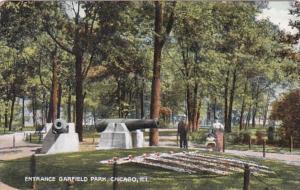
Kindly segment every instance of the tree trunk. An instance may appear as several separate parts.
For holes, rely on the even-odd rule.
[[[207,126],[210,122],[208,121],[211,121],[211,115],[210,108],[210,104],[208,100],[207,104],[206,115],[206,124]]]
[[[259,90],[259,84],[257,83],[255,98],[255,104],[253,108],[252,119],[252,127],[255,128],[256,124],[256,120],[255,122],[257,112],[258,104]]]
[[[244,92],[242,100],[242,104],[240,116],[239,123],[239,129],[242,130],[243,128],[244,115],[245,109],[245,102],[246,104],[245,99],[246,93],[247,91],[248,81],[247,79],[244,85]]]
[[[217,119],[216,114],[216,109],[217,99],[218,98],[214,97],[214,101],[213,110],[213,117],[215,121]]]
[[[55,47],[55,49],[52,53],[52,82],[50,94],[49,111],[47,121],[47,123],[52,123],[56,120],[57,114],[58,96],[58,62],[56,54],[57,53],[57,49]]]
[[[71,100],[72,97],[71,92],[71,84],[69,87],[68,97],[67,104],[67,120],[69,123],[72,122],[71,119],[71,107],[72,103]]]
[[[141,119],[145,118],[144,117],[144,79],[142,79],[142,86],[140,92],[140,103],[141,115]]]
[[[84,118],[83,116],[84,125],[85,129],[87,126],[87,109],[85,106],[84,111]]]
[[[83,78],[82,71],[83,57],[83,53],[81,52],[77,52],[76,57],[75,71],[76,73],[76,90],[75,88],[76,96],[76,123],[75,121],[76,129],[77,134],[78,132],[79,137],[79,141],[82,142],[83,138],[82,139],[83,127],[83,109],[84,105],[83,86]]]
[[[120,83],[120,78],[115,79],[117,80],[117,94],[118,98],[117,96],[118,103],[117,101],[119,109],[118,110],[118,117],[121,118],[122,117],[121,112],[121,83],[120,85],[121,81]]]
[[[164,2],[159,1],[155,1],[155,21],[154,26],[155,24],[154,33],[154,48],[153,71],[151,91],[150,117],[152,119],[159,119],[160,103],[160,79],[161,59],[161,55],[163,46],[165,42],[166,38],[170,33],[174,22],[174,13],[175,9],[176,1],[173,2],[173,8],[170,12],[170,16],[168,21],[165,26],[166,26],[164,31],[163,28],[164,24],[163,19],[163,4]],[[157,128],[152,128],[154,129],[150,129],[149,145],[152,146],[157,146],[159,142],[159,132]]]
[[[42,99],[41,114],[42,124],[44,127],[45,121],[45,115],[46,109],[45,106],[46,108],[45,103],[46,96],[45,98],[45,93],[43,93],[42,95]]]
[[[49,110],[49,106],[47,98],[45,98],[45,110],[44,117],[47,124],[48,122],[48,116]]]
[[[22,100],[22,127],[21,129],[22,131],[25,127],[25,98],[23,95]]]
[[[32,109],[33,115],[32,116],[33,122],[33,126],[36,130],[37,125],[36,112],[36,96],[35,92],[33,92],[32,97]]]
[[[197,119],[196,119],[197,126],[199,125],[199,120],[200,120],[200,111],[201,111],[201,100],[198,101],[198,109],[197,109]],[[197,127],[198,128],[198,127]]]
[[[96,109],[94,107],[92,112],[93,116],[93,124],[95,127],[96,123]]]
[[[74,124],[76,120],[76,101],[73,105],[73,111],[72,109],[73,113],[73,120],[72,120]]]
[[[239,121],[239,129],[242,130],[243,128],[244,113],[245,109],[245,100],[243,96],[243,98],[241,110]]]
[[[187,84],[186,91],[186,97],[187,111],[187,115],[188,127],[190,131],[192,128],[192,123],[193,119],[192,112],[192,97],[190,88],[190,84]]]
[[[249,105],[247,116],[246,123],[247,128],[249,128],[250,124],[251,117],[252,105]]]
[[[256,111],[256,106],[254,106],[252,112],[252,128],[255,128],[256,124],[255,118],[256,120],[256,115],[257,109]]]
[[[192,122],[192,131],[196,131],[198,127],[197,119],[198,105],[197,99],[198,93],[198,85],[195,81],[194,93],[193,96],[194,94],[193,101],[193,108],[192,112],[193,110],[192,117],[193,115]]]
[[[265,105],[263,117],[263,127],[267,126],[266,125],[268,111],[270,98],[270,92],[268,92],[267,95],[266,105]]]
[[[61,116],[61,106],[62,92],[62,87],[61,83],[59,83],[58,88],[58,95],[57,110],[57,118],[60,118]]]
[[[12,125],[14,113],[14,107],[16,98],[15,95],[14,95],[12,100],[10,114],[9,127],[9,131],[13,130],[12,129]]]
[[[53,106],[52,99],[53,93],[51,88],[50,93],[50,100],[48,106],[47,121],[47,123],[51,123],[52,121],[52,116],[51,118],[52,115]]]
[[[4,119],[4,127],[7,128],[8,128],[8,103],[6,100],[5,105]]]
[[[228,95],[229,81],[229,77],[230,71],[228,70],[226,74],[225,82],[224,97],[224,126],[226,133],[228,130]]]
[[[236,87],[237,74],[236,71],[237,70],[235,67],[233,74],[232,84],[230,92],[230,96],[229,105],[228,116],[227,120],[228,124],[227,132],[231,132],[232,117],[233,107],[234,98]]]
[[[52,88],[51,93],[52,91],[51,98],[51,109],[50,107],[51,112],[50,114],[51,118],[51,122],[54,122],[56,119],[57,113],[58,95],[58,61],[56,55],[56,50],[54,50],[52,59]]]
[[[5,120],[4,123],[5,128],[8,128],[8,101],[5,102],[5,107],[4,120]]]
[[[163,26],[163,6],[162,2],[158,1],[155,1],[155,19],[154,50],[153,71],[151,91],[150,117],[152,119],[159,119],[160,101],[160,77],[161,61],[162,45],[161,40],[163,32],[162,28]],[[151,146],[157,146],[159,142],[159,132],[157,128],[152,128],[154,129],[150,129],[149,144]]]

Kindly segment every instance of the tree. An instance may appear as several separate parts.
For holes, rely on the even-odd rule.
[[[104,51],[105,46],[109,46],[109,40],[115,35],[121,20],[122,22],[121,12],[125,10],[130,3],[100,2],[95,3],[89,2],[71,2],[71,4],[65,3],[67,4],[54,3],[53,5],[49,5],[54,12],[45,11],[49,6],[44,7],[42,12],[44,23],[43,21],[44,30],[60,48],[74,56],[75,60],[75,74],[76,114],[76,131],[79,135],[79,140],[82,141],[82,132],[84,97],[85,99],[84,88],[84,81],[90,68],[95,64],[101,63],[105,56]],[[68,6],[72,13],[68,15],[65,6]],[[66,13],[62,14],[61,15],[61,10]],[[85,14],[80,14],[82,10]]]
[[[165,14],[165,7],[166,2],[155,1],[155,19],[154,26],[155,24],[154,31],[154,44],[153,67],[153,71],[151,91],[150,117],[152,119],[159,119],[160,101],[160,78],[162,59],[161,61],[162,50],[165,43],[172,29],[174,21],[174,9],[176,5],[176,1],[172,2],[171,8],[168,16],[165,20],[166,15]],[[157,146],[159,142],[159,134],[158,129],[150,129],[149,146]]]
[[[283,130],[282,131],[282,138],[288,142],[290,136],[293,136],[296,141],[295,145],[300,147],[299,137],[300,139],[300,132],[299,127],[300,119],[299,114],[300,116],[300,89],[296,89],[284,94],[279,98],[279,99],[274,102],[272,106],[272,110],[270,118],[274,120],[278,120],[282,122],[281,126]]]
[[[295,16],[298,17],[300,16],[300,2],[298,1],[294,1],[292,5],[292,9],[290,10],[290,14]],[[300,34],[300,22],[298,18],[298,20],[296,19],[294,20],[290,20],[290,24],[289,22],[290,26],[291,26],[297,29],[298,31],[298,32],[294,37],[293,35],[294,39],[297,39],[293,42],[296,42],[297,40],[298,38],[299,40]]]
[[[213,4],[203,3],[196,2],[198,3],[181,3],[177,8],[176,12],[177,16],[175,24],[174,35],[179,47],[177,51],[181,52],[182,62],[180,68],[182,79],[185,81],[187,113],[188,123],[190,130],[193,131],[198,128],[202,97],[208,92],[212,85],[208,77],[213,78],[216,67],[217,59],[221,59],[222,56],[215,51],[216,45],[216,37],[217,33],[212,12],[213,8]]]

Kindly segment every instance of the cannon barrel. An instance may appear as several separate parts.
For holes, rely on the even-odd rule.
[[[133,130],[152,128],[156,128],[159,126],[159,122],[155,120],[151,119],[101,119],[96,121],[96,128],[97,132],[101,132],[104,131],[109,123],[125,123],[129,131],[135,131]]]
[[[68,133],[69,129],[69,127],[67,123],[63,120],[61,119],[57,119],[53,124],[52,128],[52,132],[55,134]]]

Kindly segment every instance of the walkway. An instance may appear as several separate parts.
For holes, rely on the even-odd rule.
[[[262,152],[255,152],[251,150],[244,151],[236,150],[225,150],[225,153],[246,157],[250,157],[265,159],[280,161],[287,164],[292,165],[300,166],[300,154],[299,152],[291,153],[288,152],[284,153],[266,153],[266,157],[264,158]],[[178,144],[176,143],[177,137],[174,135],[164,135],[164,132],[168,131],[169,132],[174,131],[172,132],[176,133],[176,129],[174,128],[172,129],[160,129],[160,141],[159,146],[164,147],[178,147]],[[193,148],[203,150],[205,151],[204,145],[192,144],[194,143],[189,142],[189,148]],[[144,141],[148,142],[149,137],[147,136],[146,136]]]
[[[266,157],[263,159],[275,160],[283,162],[287,164],[293,165],[300,166],[300,156],[299,154],[287,153],[266,153]],[[250,150],[246,151],[232,150],[225,150],[225,153],[247,157],[263,158],[262,153],[263,152],[255,152]]]
[[[41,146],[42,145],[38,144],[29,143],[23,140],[24,138],[24,133],[28,133],[32,132],[33,133],[35,131],[26,131],[22,132],[17,132],[13,134],[0,135],[0,160],[10,160],[25,157],[27,157],[33,154],[34,154],[35,150],[41,147]],[[0,190],[16,190],[16,189],[3,183],[0,180]],[[13,140],[15,137],[15,147],[13,147]]]
[[[8,160],[20,158],[25,157],[27,157],[31,155],[35,152],[35,150],[41,147],[41,144],[35,144],[24,141],[24,133],[29,133],[34,131],[25,131],[23,132],[17,132],[13,134],[1,135],[0,136],[0,160]],[[15,137],[15,147],[13,147],[13,140]]]

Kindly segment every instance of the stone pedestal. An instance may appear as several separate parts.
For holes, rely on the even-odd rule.
[[[223,147],[224,143],[223,145],[224,137],[224,133],[223,131],[219,129],[215,129],[215,140],[216,142],[215,151],[221,151],[219,152],[223,151]]]
[[[51,129],[52,125],[53,124],[46,124],[45,129],[45,131],[47,131],[45,138],[44,136],[44,141],[42,147],[41,153],[48,154],[52,154],[70,152],[74,152],[79,151],[79,142],[78,135],[75,131],[75,127],[74,123],[68,123],[69,129],[69,133],[53,134]]]
[[[96,149],[98,150],[103,149],[113,149],[115,148],[128,149],[132,148],[132,139],[131,134],[124,123],[109,123],[105,130],[101,133],[100,134],[100,138],[99,143]]]
[[[132,138],[132,144],[134,148],[140,148],[144,146],[144,135],[142,131],[140,130],[135,130],[137,131],[133,131],[131,132]]]
[[[42,131],[41,131],[43,135],[43,139],[46,137],[47,133],[51,130],[52,126],[52,123],[46,123]]]

